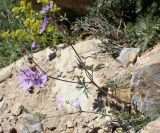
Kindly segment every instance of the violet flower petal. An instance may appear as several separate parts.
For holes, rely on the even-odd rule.
[[[58,98],[58,108],[60,111],[63,105],[63,97],[61,96],[59,97]]]
[[[39,71],[38,73],[38,77],[37,81],[38,79],[37,85],[41,86],[39,87],[44,87],[46,83],[47,79],[47,75],[45,74],[41,71]]]
[[[24,80],[24,81],[20,83],[20,86],[22,90],[27,90],[35,85],[34,84],[31,80]]]
[[[48,21],[46,17],[47,16],[45,16],[41,26],[40,33],[41,35],[43,33],[48,25]]]
[[[36,42],[34,42],[31,44],[31,48],[34,49],[36,48]]]
[[[74,106],[77,108],[79,108],[81,103],[81,102],[79,98],[77,98],[74,102]]]
[[[20,87],[24,90],[30,89],[29,88],[34,86],[35,84],[34,78],[35,79],[34,75],[35,77],[34,72],[33,73],[29,67],[27,67],[25,68],[21,71],[19,75]]]
[[[51,10],[54,4],[54,2],[52,0],[50,3],[50,8]]]

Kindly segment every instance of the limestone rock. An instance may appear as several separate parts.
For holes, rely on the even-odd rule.
[[[132,85],[133,89],[131,96],[132,96],[131,101],[133,106],[139,111],[143,113],[148,116],[155,117],[156,117],[160,116],[160,112],[158,111],[160,107],[160,96],[159,98],[160,92],[160,46],[159,44],[156,48],[151,51],[140,57],[135,65],[135,66],[131,82],[131,87]]]
[[[25,113],[21,115],[21,118],[24,123],[31,125],[35,124],[39,122],[39,119],[34,117],[33,115],[28,113]]]
[[[159,133],[160,131],[160,118],[157,119],[147,124],[147,126],[143,129],[142,129],[140,133]]]
[[[72,115],[64,120],[63,122],[62,118],[56,118],[51,116],[62,115],[73,111],[77,112],[77,109],[68,104],[65,104],[65,100],[69,100],[70,103],[74,105],[75,100],[78,98],[81,102],[81,109],[87,111],[93,111],[93,104],[99,105],[98,101],[96,101],[98,93],[96,88],[93,84],[88,84],[88,99],[84,93],[84,87],[80,90],[76,89],[77,84],[66,82],[56,80],[49,78],[45,87],[41,89],[37,87],[33,88],[33,93],[29,93],[28,91],[22,91],[18,85],[17,78],[19,74],[19,71],[23,69],[24,67],[33,65],[35,64],[29,64],[25,56],[19,60],[12,64],[8,67],[3,69],[3,71],[0,71],[0,75],[3,75],[3,72],[12,72],[12,77],[8,77],[2,80],[0,84],[1,93],[3,93],[3,100],[9,101],[9,108],[11,112],[8,112],[7,115],[1,115],[5,118],[2,120],[7,122],[2,122],[3,126],[3,130],[8,129],[9,125],[15,125],[18,132],[23,133],[28,133],[26,126],[30,132],[42,132],[42,125],[45,133],[52,132],[59,133],[62,131],[66,133],[65,131],[73,133],[72,129],[76,129],[80,133],[90,132],[91,129],[83,125],[87,125],[86,121],[93,121],[94,127],[98,127],[103,128],[102,125],[108,120],[108,116],[100,120],[95,117],[99,116],[84,113]],[[78,68],[77,59],[71,47],[68,47],[63,49],[59,49],[59,55],[54,58],[50,59],[50,54],[54,52],[48,48],[44,50],[37,53],[33,54],[33,58],[36,63],[49,75],[72,81],[77,81],[77,76],[84,76],[87,82],[89,81],[84,71]],[[106,80],[114,76],[119,69],[119,64],[107,53],[102,53],[101,49],[99,46],[101,43],[101,41],[97,39],[88,40],[82,41],[74,45],[75,48],[81,57],[84,62],[88,65],[92,65],[96,66],[101,63],[108,63],[110,67],[105,67],[94,73],[94,79],[97,84],[102,86],[106,84]],[[19,115],[19,105],[14,105],[14,104],[23,102],[24,110],[28,111],[34,114],[38,113],[46,115],[47,117],[51,117],[49,122],[47,118],[49,125],[44,125],[43,121],[41,126],[38,119],[33,116],[32,114],[26,113]],[[63,106],[61,111],[57,110],[57,96],[62,96],[64,100],[64,104]],[[75,126],[67,129],[67,121],[73,122],[73,125],[68,123],[69,127]],[[106,114],[110,109],[110,107],[106,107]],[[18,116],[9,117],[13,114]],[[13,105],[13,110],[11,105]],[[94,107],[97,109],[98,107]]]
[[[3,102],[0,102],[0,115],[4,115],[3,114],[6,109],[8,105],[5,101],[1,101]]]
[[[20,117],[22,117],[22,121],[23,121],[19,126],[19,132],[22,133],[36,133],[34,132],[39,133],[43,133],[43,131],[42,126],[37,117],[36,119],[32,114],[25,113]]]
[[[151,64],[153,65],[146,66],[138,71],[133,75],[132,84],[132,85],[134,88],[133,92],[132,93],[132,103],[136,108],[139,111],[143,113],[148,116],[153,116],[151,117],[159,116],[160,114],[158,111],[157,111],[160,106],[160,96],[159,98],[160,92],[160,63],[155,63],[157,64]]]
[[[138,57],[135,65],[135,70],[137,70],[145,66],[150,65],[156,63],[158,63],[160,60],[160,44],[158,44],[158,45],[154,47],[154,49],[148,52],[140,57]]]
[[[123,67],[127,67],[129,63],[134,63],[136,59],[137,55],[139,52],[139,48],[126,48],[122,49],[122,50],[118,58],[117,59],[122,65]]]
[[[22,105],[23,104],[17,103],[15,104],[14,104],[11,110],[11,112],[12,114],[17,116],[18,115],[22,112],[21,111],[22,107],[21,109]]]
[[[19,129],[19,133],[43,133],[42,125],[39,123],[37,123],[33,125],[24,124],[20,124]]]
[[[67,121],[67,127],[69,128],[73,128],[74,126],[73,122],[71,121]]]

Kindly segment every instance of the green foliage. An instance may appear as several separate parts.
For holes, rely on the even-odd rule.
[[[103,68],[104,68],[104,64],[99,64],[95,66],[93,65],[86,65],[85,68],[93,73],[94,72],[98,71]]]
[[[160,106],[158,107],[157,108],[157,112],[160,113]]]
[[[1,27],[0,32],[1,36],[0,37],[0,68],[1,68],[15,61],[20,57],[22,56],[20,52],[20,48],[24,48],[28,51],[31,52],[31,46],[32,42],[36,42],[37,48],[41,49],[45,47],[50,46],[63,42],[63,38],[61,33],[52,23],[48,25],[48,26],[45,32],[41,35],[39,34],[44,15],[40,14],[40,10],[41,10],[43,6],[47,5],[52,0],[37,0],[33,1],[29,0],[1,0],[0,3],[0,23]],[[50,12],[46,14],[48,15],[46,16],[52,18],[56,12],[57,13],[59,14],[59,8],[58,8],[55,3],[54,5]],[[66,20],[65,16],[60,19],[61,21]]]
[[[101,38],[107,38],[111,39],[114,43],[109,42],[106,48],[108,48],[106,50],[110,53],[115,57],[116,57],[119,52],[116,51],[121,50],[116,48],[117,47],[116,43],[122,45],[126,44],[131,47],[139,47],[141,48],[141,52],[145,52],[148,49],[154,46],[160,39],[160,15],[159,17],[160,11],[160,1],[154,0],[153,1],[137,0],[96,0],[96,1],[89,9],[89,15],[80,21],[78,21],[79,25],[81,24],[81,28],[84,29],[84,30],[86,34],[97,35]]]
[[[122,88],[124,89],[126,87],[123,87],[123,83],[121,79],[115,78],[117,79],[111,79],[107,80],[106,86],[110,88],[113,93],[114,90],[114,92],[119,89],[123,89]]]
[[[135,131],[136,132],[137,132],[143,128],[145,126],[151,121],[153,120],[149,117],[146,117],[140,113],[130,113],[127,111],[121,111],[113,110],[112,113],[114,114],[115,118],[119,125],[117,126],[122,127],[123,131],[128,132],[126,131],[130,129],[128,128],[126,129],[125,127],[132,127]]]
[[[15,19],[11,11],[12,8],[15,4],[16,6],[16,0],[15,1],[11,0],[1,0],[0,3],[0,23],[1,27],[0,30],[0,34],[1,34],[5,31],[11,30],[15,30],[16,28],[20,27],[20,26],[19,22]],[[4,66],[8,65],[14,61],[18,59],[17,58],[20,56],[19,47],[20,46],[15,46],[15,44],[13,43],[8,42],[10,41],[3,41],[1,35],[0,37],[0,68],[4,67]]]
[[[7,0],[1,0],[0,3],[0,23],[1,27],[0,32],[1,33],[4,31],[15,29],[19,27],[19,24],[17,20],[16,21],[11,11],[12,7],[16,4],[16,1],[10,0],[5,1]]]
[[[36,117],[41,121],[45,119],[46,117],[46,115],[42,113],[37,112],[33,115]]]
[[[83,92],[86,96],[88,99],[88,93],[89,93],[87,84],[86,83],[85,78],[83,77],[77,76],[77,78],[78,82],[77,80],[78,85],[75,87],[79,90],[83,89]]]
[[[30,45],[33,41],[37,43],[38,44],[46,44],[51,45],[56,44],[59,42],[61,34],[57,29],[55,26],[48,25],[48,26],[45,33],[41,35],[40,34],[40,30],[44,15],[40,14],[40,9],[41,11],[42,7],[49,3],[52,0],[38,0],[34,2],[33,2],[29,0],[21,0],[18,4],[18,5],[13,8],[12,9],[13,14],[16,19],[20,22],[21,26],[21,27],[15,30],[7,31],[2,34],[2,36],[5,41],[9,41],[17,45],[23,44],[27,44]],[[57,12],[58,12],[59,8],[54,4],[54,5],[49,14],[48,15],[47,13],[48,17]]]
[[[140,47],[142,52],[144,52],[151,47],[153,47],[160,39],[160,19],[158,18],[154,18],[150,17],[144,18],[143,17],[138,19],[135,25],[134,25],[130,23],[124,28],[124,36],[125,34],[124,39],[125,41],[132,46],[135,45],[137,47],[141,46]],[[139,44],[141,45],[138,45]]]

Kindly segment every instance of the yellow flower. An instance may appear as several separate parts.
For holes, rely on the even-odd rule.
[[[2,38],[5,39],[8,37],[9,33],[9,31],[5,32],[2,33]]]
[[[12,7],[12,12],[16,15],[18,15],[20,11],[20,8],[18,7],[14,7],[13,9]]]

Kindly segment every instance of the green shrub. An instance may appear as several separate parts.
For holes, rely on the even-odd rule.
[[[152,0],[154,1],[138,0],[96,0],[96,1],[89,9],[89,15],[83,19],[79,25],[82,24],[81,27],[86,33],[82,33],[85,34],[89,34],[97,36],[97,35],[101,38],[106,38],[106,37],[116,42],[121,45],[126,44],[130,47],[140,47],[142,52],[144,52],[148,49],[154,46],[160,39],[160,15],[159,17],[160,11],[160,1]]]
[[[20,26],[19,22],[15,19],[11,11],[12,8],[15,4],[16,6],[16,1],[10,0],[1,0],[0,3],[0,23],[1,27],[0,30],[0,34],[1,34],[6,31],[13,30],[14,30],[20,27]],[[1,68],[9,64],[17,59],[20,55],[18,49],[14,44],[9,42],[10,41],[4,41],[3,42],[2,37],[0,37],[0,68]]]
[[[62,34],[53,23],[49,23],[44,33],[40,35],[40,30],[43,20],[44,16],[45,15],[40,13],[41,10],[43,6],[45,6],[49,4],[51,0],[37,0],[33,1],[29,0],[2,0],[1,2],[0,0],[0,5],[3,4],[0,8],[1,12],[0,13],[0,23],[2,26],[0,32],[1,36],[0,51],[0,68],[10,64],[11,63],[16,60],[21,56],[20,49],[23,48],[28,49],[26,50],[31,51],[31,46],[32,42],[36,42],[37,46],[38,47],[42,49],[42,48],[55,45],[61,42],[63,42],[63,39]],[[61,15],[59,12],[60,8],[59,10],[55,3],[51,10],[47,14],[47,18],[51,21],[57,21],[53,19],[55,14]]]

